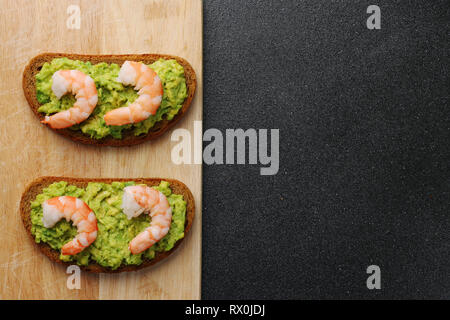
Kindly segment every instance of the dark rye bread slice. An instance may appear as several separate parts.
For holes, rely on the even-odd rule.
[[[75,264],[72,262],[64,262],[59,259],[60,252],[51,248],[47,243],[36,243],[34,237],[31,232],[31,228],[32,224],[30,215],[31,211],[31,201],[34,201],[37,195],[42,193],[43,189],[55,182],[65,181],[72,185],[83,188],[87,186],[89,182],[97,182],[110,183],[114,181],[126,182],[127,181],[134,181],[140,184],[145,184],[149,186],[156,186],[163,180],[170,183],[170,187],[173,193],[182,195],[187,204],[186,211],[186,218],[184,234],[184,238],[180,239],[170,251],[162,252],[157,252],[154,259],[146,260],[140,265],[123,265],[115,270],[101,266],[97,263],[93,263],[87,266],[79,266],[82,270],[95,273],[115,273],[129,271],[134,271],[151,266],[165,259],[177,249],[186,237],[191,227],[194,218],[195,210],[194,198],[188,187],[178,180],[170,179],[153,178],[119,179],[92,178],[86,179],[82,178],[60,177],[41,177],[31,182],[22,195],[20,206],[20,212],[23,223],[27,232],[37,246],[47,257],[56,262],[67,265]]]
[[[40,120],[44,120],[45,115],[37,111],[40,105],[37,99],[36,92],[36,76],[45,62],[51,62],[54,58],[65,57],[74,60],[89,61],[93,64],[104,62],[109,63],[114,63],[121,65],[127,60],[143,62],[143,63],[150,64],[161,58],[166,59],[175,59],[184,69],[187,88],[187,96],[181,108],[176,116],[171,120],[164,119],[153,126],[146,135],[135,136],[132,129],[124,130],[122,135],[122,139],[116,139],[110,136],[100,139],[93,139],[78,130],[62,129],[51,129],[58,133],[74,141],[86,144],[101,146],[129,146],[139,144],[148,140],[154,139],[160,136],[179,121],[188,110],[193,99],[196,87],[196,75],[191,65],[185,59],[175,56],[160,54],[138,54],[116,55],[88,55],[57,53],[43,53],[33,58],[25,68],[23,75],[23,88],[25,96],[32,110]]]

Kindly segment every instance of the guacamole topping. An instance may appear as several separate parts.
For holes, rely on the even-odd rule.
[[[136,136],[147,133],[156,123],[164,118],[170,120],[179,112],[187,95],[187,89],[183,67],[175,59],[167,60],[161,59],[149,65],[159,76],[163,84],[163,96],[161,104],[156,113],[142,122],[120,126],[107,126],[104,121],[103,116],[110,110],[126,106],[135,101],[138,95],[132,86],[125,86],[116,81],[120,68],[117,64],[98,63],[94,65],[89,62],[68,59],[67,57],[53,59],[50,63],[46,62],[36,76],[36,89],[37,99],[41,106],[37,111],[50,115],[67,109],[73,106],[75,99],[72,94],[66,94],[60,100],[52,93],[52,75],[57,71],[62,69],[79,70],[92,77],[95,82],[98,93],[98,102],[93,112],[88,119],[69,128],[73,130],[79,130],[94,139],[101,139],[109,135],[120,140],[124,129],[131,129]]]
[[[45,228],[42,221],[43,214],[42,203],[48,199],[58,196],[73,196],[81,199],[89,205],[96,215],[98,226],[98,234],[96,240],[88,247],[75,256],[60,255],[60,259],[64,261],[72,261],[80,265],[87,265],[93,261],[104,267],[115,269],[122,265],[139,265],[145,260],[154,258],[156,252],[168,251],[173,248],[176,242],[184,237],[184,230],[186,210],[186,203],[181,195],[173,194],[167,181],[162,181],[159,186],[153,186],[166,196],[172,209],[172,222],[168,234],[147,250],[139,254],[131,254],[128,248],[129,242],[138,234],[150,225],[151,217],[147,214],[142,214],[138,217],[128,220],[121,208],[123,191],[126,186],[135,185],[134,181],[126,182],[113,182],[109,184],[98,182],[90,182],[86,188],[79,188],[64,181],[60,181],[50,185],[31,202],[31,218],[32,226],[31,231],[37,243],[44,242],[54,249],[59,251],[63,245],[73,239],[77,233],[77,229],[71,223],[62,218],[53,228]]]

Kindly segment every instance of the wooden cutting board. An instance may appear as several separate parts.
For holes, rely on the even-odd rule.
[[[185,128],[193,133],[194,121],[202,119],[202,4],[200,0],[176,0],[142,1],[118,0],[54,1],[1,0],[0,21],[0,113],[0,178],[2,182],[0,189],[0,223],[2,227],[0,234],[0,299],[200,299],[201,270],[201,165],[174,165],[171,160],[171,149],[177,142],[171,142],[171,133],[178,128]],[[176,253],[159,265],[133,273],[99,275],[82,273],[81,290],[69,290],[66,285],[67,279],[66,268],[51,262],[37,250],[22,226],[19,214],[19,203],[22,192],[27,184],[37,177],[46,175],[84,177],[164,177],[177,179],[185,183],[192,191],[196,204],[196,215],[192,230]],[[80,145],[64,138],[40,124],[24,98],[21,85],[23,69],[30,59],[41,52],[58,52],[96,54],[163,53],[176,55],[187,59],[197,73],[198,85],[193,104],[187,114],[175,127],[159,139],[133,147],[117,148],[102,148]],[[80,9],[80,29],[67,29],[68,5],[78,5]]]

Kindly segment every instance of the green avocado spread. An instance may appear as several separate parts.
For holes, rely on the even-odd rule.
[[[57,71],[63,69],[77,69],[92,77],[95,82],[98,93],[98,103],[89,118],[81,123],[69,128],[73,130],[79,130],[94,139],[100,139],[110,135],[118,139],[122,138],[122,130],[131,129],[136,136],[147,133],[156,123],[164,118],[170,120],[179,112],[187,95],[187,90],[184,72],[184,68],[174,59],[168,60],[160,59],[149,65],[159,76],[163,84],[163,96],[161,104],[156,113],[142,122],[120,126],[107,126],[104,121],[103,116],[110,110],[129,105],[139,96],[132,86],[125,86],[116,81],[120,68],[117,64],[98,63],[93,65],[89,62],[68,59],[68,58],[54,58],[50,63],[46,62],[36,76],[36,89],[37,99],[41,106],[37,111],[50,115],[69,108],[73,106],[75,99],[73,95],[69,93],[59,99],[52,93],[52,75]]]
[[[172,209],[172,222],[168,234],[154,245],[142,253],[132,255],[128,248],[129,242],[139,233],[150,225],[151,218],[146,213],[130,220],[126,216],[121,209],[123,190],[126,186],[134,185],[134,181],[126,182],[113,182],[109,184],[98,182],[90,182],[86,188],[79,188],[64,181],[60,181],[50,185],[31,202],[31,218],[32,226],[31,231],[37,243],[44,242],[54,249],[59,251],[63,245],[73,239],[77,233],[77,228],[63,218],[53,228],[45,228],[42,221],[43,215],[42,203],[48,199],[58,196],[72,196],[82,199],[94,212],[97,218],[98,232],[96,240],[88,247],[75,256],[60,255],[60,259],[64,261],[72,261],[80,265],[87,265],[91,262],[95,262],[102,266],[115,269],[122,265],[139,265],[145,260],[153,259],[156,252],[168,251],[173,248],[176,242],[184,237],[184,230],[186,210],[186,203],[181,195],[173,194],[167,181],[162,181],[159,186],[153,186],[166,196]]]

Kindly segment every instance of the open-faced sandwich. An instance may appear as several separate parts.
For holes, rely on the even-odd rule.
[[[175,56],[154,54],[116,55],[86,55],[51,53],[44,53],[33,58],[24,70],[23,79],[24,94],[31,108],[42,122],[59,133],[73,140],[86,144],[113,146],[134,145],[160,136],[177,122],[187,111],[193,98],[196,86],[196,78],[194,70],[186,60]]]
[[[149,179],[85,179],[62,177],[41,177],[30,184],[23,194],[20,205],[21,216],[25,227],[40,250],[52,260],[60,263],[77,264],[84,270],[92,272],[111,272],[134,271],[154,264],[170,255],[181,243],[190,229],[194,216],[194,199],[189,189],[182,183],[176,180],[155,178]]]

